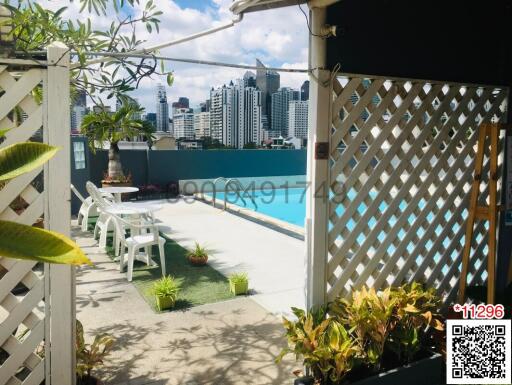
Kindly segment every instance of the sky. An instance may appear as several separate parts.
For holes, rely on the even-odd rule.
[[[308,33],[305,17],[296,5],[284,8],[246,14],[242,22],[229,29],[182,44],[162,49],[159,54],[166,56],[254,65],[257,57],[268,66],[288,68],[307,68]],[[230,21],[233,17],[229,10],[232,0],[154,0],[154,4],[162,11],[160,33],[148,34],[145,29],[138,30],[137,37],[147,40],[146,45],[152,45],[189,35]],[[189,97],[192,108],[207,99],[211,88],[227,84],[232,79],[241,78],[246,70],[201,65],[167,62],[167,69],[174,71],[175,79],[174,84],[167,91],[168,100],[170,104],[182,96]],[[165,78],[156,76],[141,82],[138,90],[132,94],[148,112],[155,112],[155,88],[158,83],[166,84]],[[281,86],[299,88],[306,78],[306,74],[293,74],[281,73]],[[109,26],[112,15],[106,17],[94,17],[94,25],[99,26]],[[78,1],[69,4],[68,17],[77,14]],[[50,7],[54,8],[56,2],[62,5],[63,1],[42,0]],[[146,0],[141,0],[140,8],[145,5]],[[135,15],[140,9],[134,9]]]

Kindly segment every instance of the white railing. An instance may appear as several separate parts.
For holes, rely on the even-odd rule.
[[[13,60],[0,59],[0,128],[10,128],[0,147],[29,140],[42,141],[61,148],[57,155],[44,167],[8,182],[0,191],[0,218],[30,225],[44,216],[44,227],[69,235],[70,225],[70,206],[69,89],[69,50],[62,44],[56,43],[47,48],[47,62],[39,61],[35,63],[28,60],[15,60],[16,69],[12,69]],[[35,263],[4,258],[0,257],[0,305],[2,309],[0,321],[0,348],[8,354],[4,362],[0,361],[0,384],[39,384],[72,385],[75,379],[74,336],[75,315],[74,270],[68,266],[49,266],[39,267]],[[42,103],[36,96],[41,87],[43,98]],[[20,283],[25,290],[12,291],[17,285],[20,289]]]

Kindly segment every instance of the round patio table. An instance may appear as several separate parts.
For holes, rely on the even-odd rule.
[[[113,195],[114,195],[116,203],[117,202],[121,202],[121,194],[126,193],[138,192],[140,190],[136,187],[123,187],[119,186],[117,187],[107,187],[99,188],[98,190],[103,193],[109,193]]]
[[[152,215],[155,211],[159,211],[163,206],[160,204],[144,202],[121,202],[119,203],[114,203],[104,210],[109,214],[118,215]]]

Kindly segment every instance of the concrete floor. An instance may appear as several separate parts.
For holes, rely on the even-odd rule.
[[[155,213],[157,219],[160,223],[160,230],[186,248],[192,248],[195,242],[205,245],[211,252],[210,264],[216,269],[226,276],[234,272],[247,272],[250,280],[250,287],[254,293],[252,298],[270,312],[277,315],[290,315],[290,306],[305,308],[305,246],[303,241],[230,213],[220,210],[200,201],[196,201],[191,198],[186,200],[181,199],[170,203],[163,201],[163,208]]]
[[[102,333],[109,333],[117,340],[112,353],[105,361],[105,366],[96,373],[106,384],[125,385],[159,384],[178,385],[292,384],[293,379],[291,371],[300,367],[291,358],[278,365],[274,364],[274,359],[284,345],[283,330],[279,319],[267,311],[249,297],[195,307],[185,311],[157,314],[152,311],[131,283],[127,282],[124,274],[119,273],[118,266],[97,248],[97,242],[92,239],[89,233],[82,233],[75,228],[74,238],[94,262],[93,267],[82,267],[77,270],[77,317],[83,324],[87,334],[86,340],[91,341],[93,336]],[[181,244],[187,235],[179,232],[181,239],[177,239]],[[232,267],[241,267],[241,261],[234,263]],[[221,259],[215,258],[217,264],[221,266]],[[204,217],[198,217],[198,222],[204,221]],[[260,281],[255,280],[256,288]]]

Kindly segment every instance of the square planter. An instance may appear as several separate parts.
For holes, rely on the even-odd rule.
[[[230,286],[230,291],[235,295],[247,294],[248,290],[248,282],[245,282],[235,283],[231,281],[229,282]]]
[[[408,365],[397,368],[369,377],[360,380],[355,382],[347,382],[346,385],[400,385],[404,384],[425,385],[443,385],[446,383],[443,359],[440,354],[434,354],[433,356],[416,361]],[[294,385],[314,385],[314,378],[306,376],[294,380]]]
[[[155,296],[155,299],[158,310],[162,311],[163,310],[169,309],[174,307],[175,303],[175,299],[171,297],[165,297]]]
[[[352,385],[392,385],[403,384],[426,385],[443,385],[446,383],[445,376],[444,362],[441,354],[434,354],[434,355],[414,362],[409,365],[393,369],[352,383]]]

